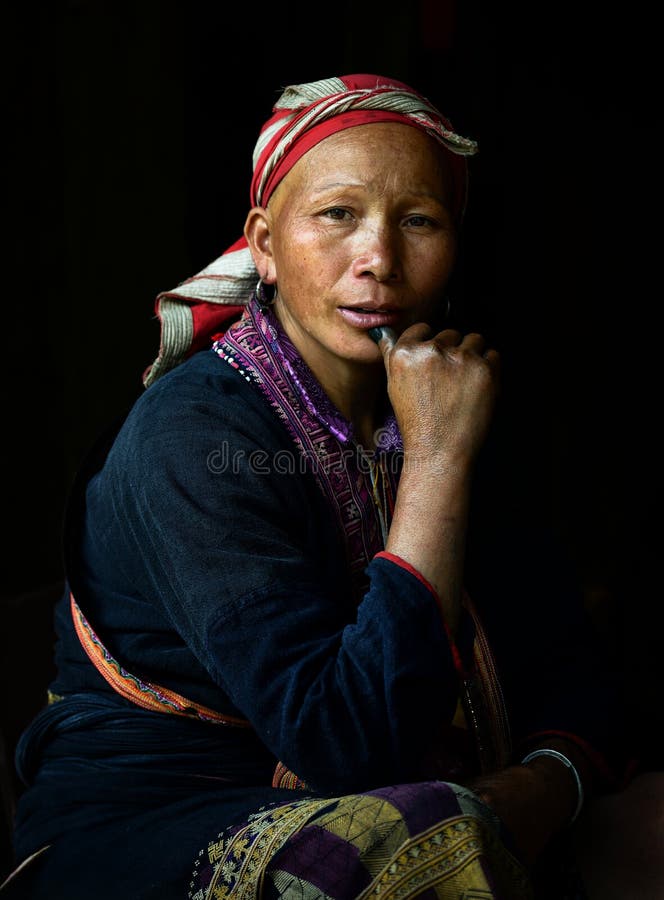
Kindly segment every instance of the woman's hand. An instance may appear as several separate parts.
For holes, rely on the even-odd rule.
[[[571,823],[578,799],[578,788],[574,777],[561,762],[549,756],[538,756],[525,765],[512,765],[498,772],[476,777],[467,786],[479,796],[499,817],[511,835],[518,851],[526,864],[532,866],[553,836]],[[546,745],[551,748],[556,747],[574,761],[587,791],[591,790],[592,779],[587,761],[575,746],[558,739],[551,739]]]
[[[539,781],[536,773],[527,766],[512,766],[499,772],[480,777],[467,785],[485,803],[493,810],[503,823],[513,840],[517,854],[527,866],[532,867],[552,837],[561,826],[557,804],[553,802],[546,787]]]
[[[446,329],[434,335],[427,324],[416,324],[405,330],[398,339],[391,329],[376,329],[374,336],[383,352],[388,381],[388,393],[401,431],[406,457],[425,467],[428,460],[433,467],[473,461],[485,439],[491,420],[498,391],[499,373],[499,353],[487,348],[484,338],[475,332],[462,336],[457,330]]]
[[[464,336],[450,328],[435,335],[426,324],[416,324],[405,330],[398,339],[391,329],[375,328],[370,333],[383,352],[388,381],[388,392],[400,429],[404,446],[404,461],[386,550],[409,562],[435,589],[448,627],[453,635],[456,631],[460,613],[465,545],[472,465],[489,428],[498,390],[499,357],[496,351],[486,349],[484,340],[478,333]]]

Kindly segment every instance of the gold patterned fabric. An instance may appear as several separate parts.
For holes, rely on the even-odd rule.
[[[331,798],[304,798],[260,810],[241,825],[223,832],[201,850],[195,864],[188,900],[271,900],[278,897],[325,900],[352,900],[420,898],[424,900],[481,900],[533,900],[532,887],[526,870],[508,848],[498,820],[478,798],[465,788],[442,781],[384,787],[374,791]]]

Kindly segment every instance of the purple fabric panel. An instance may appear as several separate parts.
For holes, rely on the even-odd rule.
[[[268,871],[284,871],[308,881],[324,893],[334,898],[342,888],[344,897],[355,896],[367,887],[371,880],[371,876],[361,861],[357,847],[342,837],[314,824],[310,824],[293,836],[273,859],[268,867]]]
[[[447,783],[437,781],[398,785],[380,788],[368,793],[389,801],[401,814],[411,836],[426,830],[447,817],[463,814],[453,790]]]

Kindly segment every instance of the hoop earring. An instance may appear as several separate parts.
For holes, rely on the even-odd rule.
[[[445,321],[449,319],[451,314],[452,304],[449,296],[445,296],[445,308],[441,318]]]
[[[273,306],[276,296],[276,288],[272,285],[272,296],[268,298],[266,291],[266,287],[262,278],[263,277],[259,277],[254,293],[259,306],[261,310],[266,310]]]

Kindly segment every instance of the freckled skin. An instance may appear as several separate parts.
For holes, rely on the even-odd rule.
[[[372,301],[387,304],[399,310],[398,334],[414,322],[429,320],[442,302],[442,295],[456,256],[457,237],[450,208],[450,176],[443,152],[436,142],[417,129],[396,123],[382,123],[354,127],[330,136],[306,153],[280,183],[263,214],[266,233],[261,235],[257,265],[265,280],[279,286],[275,311],[287,333],[328,392],[334,395],[344,385],[367,380],[367,363],[374,369],[373,379],[383,371],[380,351],[364,330],[349,325],[339,313],[339,307]]]

